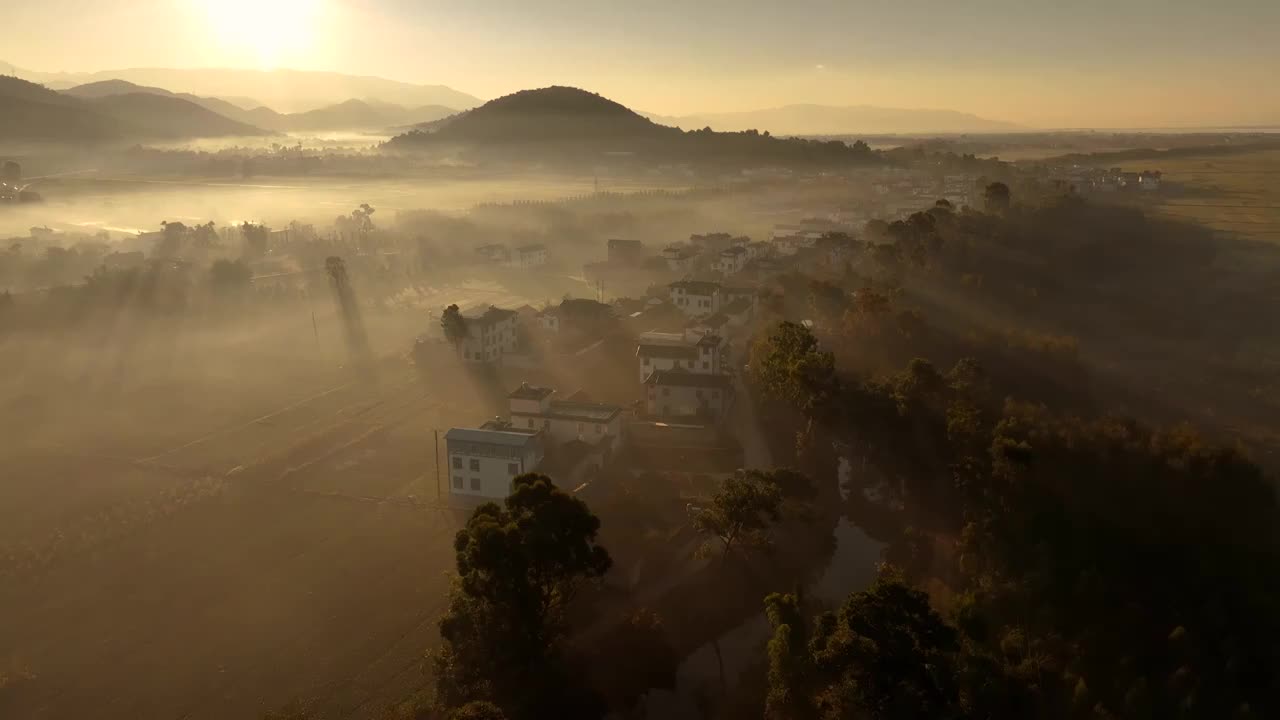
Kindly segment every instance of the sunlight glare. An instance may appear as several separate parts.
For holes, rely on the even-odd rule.
[[[190,0],[197,8],[200,20],[208,23],[208,30],[227,62],[239,65],[251,64],[261,69],[271,69],[287,64],[305,64],[321,46],[322,23],[326,9],[326,0]]]

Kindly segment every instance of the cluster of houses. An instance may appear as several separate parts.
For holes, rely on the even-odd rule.
[[[635,401],[625,406],[596,402],[578,393],[562,399],[556,389],[523,383],[510,392],[508,412],[475,428],[452,428],[446,435],[450,492],[456,496],[492,499],[508,495],[513,477],[554,464],[557,477],[573,485],[603,467],[629,446],[641,456],[658,458],[688,452],[732,455],[726,425],[736,397],[732,351],[735,341],[745,336],[757,308],[757,288],[715,280],[681,279],[667,284],[665,297],[620,301],[611,306],[589,299],[569,299],[539,311],[485,308],[465,313],[466,335],[459,345],[460,356],[471,362],[504,363],[518,351],[522,323],[533,323],[541,332],[561,335],[575,332],[589,339],[626,319],[635,327],[643,327],[648,312],[676,318],[680,328],[638,331],[635,336]],[[609,254],[617,262],[640,262],[646,255],[638,243],[610,241]],[[748,248],[752,243],[730,238],[724,248]]]
[[[476,248],[475,252],[485,263],[523,269],[543,266],[547,264],[548,258],[547,247],[543,244],[537,243],[513,247],[509,247],[503,244],[488,244]]]
[[[1123,170],[1117,167],[1111,168],[1101,168],[1082,166],[1050,168],[1049,174],[1052,179],[1068,184],[1078,193],[1101,193],[1142,191],[1147,192],[1160,190],[1163,176],[1160,171],[1145,170],[1140,172]]]

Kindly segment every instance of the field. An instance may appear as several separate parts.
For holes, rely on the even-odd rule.
[[[1280,149],[1241,153],[1208,151],[1203,155],[1183,157],[1163,157],[1156,159],[1114,163],[1126,171],[1160,170],[1163,174],[1163,184],[1159,192],[1128,198],[1133,202],[1159,215],[1200,223],[1233,236],[1275,242],[1280,241]]]
[[[478,422],[502,409],[496,401],[519,376],[483,377],[464,370],[447,350],[424,375],[402,355],[428,321],[422,309],[368,315],[370,342],[382,359],[373,379],[347,370],[332,311],[319,312],[320,347],[306,313],[279,313],[227,328],[187,328],[163,342],[144,328],[114,328],[111,342],[12,336],[0,343],[0,359],[23,372],[0,382],[0,403],[9,418],[22,418],[0,450],[0,672],[23,678],[0,695],[0,718],[251,718],[302,697],[341,717],[372,717],[422,684],[422,653],[433,643],[453,559],[451,542],[465,512],[437,500],[433,430]],[[421,290],[422,305],[528,300],[490,283],[464,283]]]

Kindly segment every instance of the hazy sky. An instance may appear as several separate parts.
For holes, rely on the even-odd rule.
[[[822,0],[753,3],[742,0],[46,0],[10,0],[0,22],[0,61],[36,71],[88,71],[130,67],[288,67],[376,75],[412,82],[445,84],[486,99],[523,88],[565,83],[587,88],[644,111],[669,114],[753,109],[792,103],[948,108],[1040,127],[1132,127],[1233,124],[1280,124],[1280,0],[958,0],[954,2]]]

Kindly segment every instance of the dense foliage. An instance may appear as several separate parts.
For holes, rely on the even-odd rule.
[[[820,282],[784,278],[783,316],[813,313],[814,330],[790,321],[777,325],[752,348],[751,379],[767,400],[792,409],[797,427],[815,423],[825,441],[838,442],[859,465],[858,485],[875,494],[852,493],[850,510],[876,520],[892,542],[887,556],[907,574],[851,598],[839,614],[807,624],[794,598],[770,598],[772,623],[770,712],[781,717],[871,717],[1218,718],[1274,716],[1280,709],[1280,519],[1274,483],[1236,448],[1217,446],[1185,423],[1164,429],[1104,410],[1103,379],[1084,370],[1075,339],[1051,334],[1065,327],[1095,337],[1069,310],[1108,295],[1138,297],[1148,291],[1147,268],[1089,263],[1077,271],[1050,257],[1101,251],[1081,230],[1112,217],[1110,259],[1155,251],[1159,224],[1065,198],[1028,209],[1008,201],[1008,188],[988,187],[989,214],[955,214],[943,206],[884,227],[864,272]],[[1173,338],[1204,321],[1206,294],[1167,303],[1185,324],[1144,326],[1143,302],[1119,306],[1100,322]],[[1174,230],[1157,264],[1171,270],[1194,264],[1206,245],[1192,231]],[[886,609],[871,602],[884,593],[895,597],[882,619],[858,630],[856,617]],[[925,595],[908,589],[903,582],[928,583],[933,601],[949,612],[935,617]],[[829,634],[862,649],[852,655],[830,654]],[[1014,329],[998,331],[987,324],[1001,305]],[[1030,316],[1050,333],[1023,330]],[[1221,338],[1235,329],[1205,327]],[[944,370],[920,355],[942,359]]]

